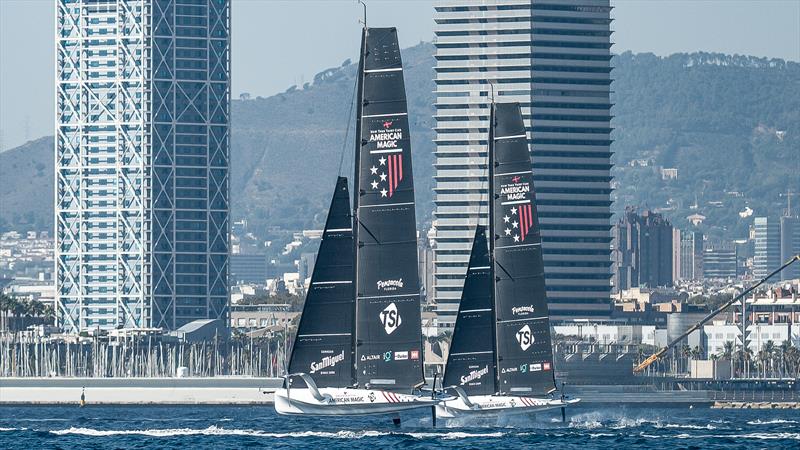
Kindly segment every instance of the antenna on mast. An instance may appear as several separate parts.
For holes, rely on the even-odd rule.
[[[363,24],[364,28],[366,28],[367,24],[367,7],[366,3],[362,0],[358,0],[358,3],[362,5],[363,7],[363,21],[359,21],[359,23]]]

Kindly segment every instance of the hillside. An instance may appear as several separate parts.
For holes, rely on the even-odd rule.
[[[624,53],[615,57],[613,77],[615,177],[615,210],[620,211],[627,205],[645,206],[663,211],[677,226],[686,227],[686,215],[698,212],[708,217],[703,227],[713,235],[741,238],[751,220],[740,220],[737,213],[749,205],[758,214],[778,214],[786,201],[779,195],[787,184],[800,192],[800,70],[800,64],[742,56],[696,53],[658,57],[651,54]],[[349,114],[357,67],[348,60],[342,66],[321,71],[313,82],[267,98],[241,99],[232,101],[232,154],[231,187],[233,219],[247,218],[258,235],[267,227],[298,229],[321,225],[344,147],[345,153],[342,173],[348,176],[352,173],[353,130]],[[52,226],[52,138],[44,138],[0,154],[0,228],[48,228]],[[410,108],[419,222],[424,225],[431,220],[433,175],[433,45],[424,42],[403,51]],[[677,180],[662,180],[661,168],[677,168]],[[347,141],[344,132],[349,122],[351,127]],[[42,199],[31,206],[30,198]]]

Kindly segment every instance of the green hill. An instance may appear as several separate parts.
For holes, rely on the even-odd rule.
[[[678,54],[667,57],[627,53],[615,57],[613,76],[615,179],[615,211],[622,211],[626,205],[645,206],[663,211],[677,226],[685,227],[687,215],[697,212],[708,217],[703,227],[714,236],[742,237],[751,221],[739,219],[738,212],[749,206],[758,214],[779,214],[786,200],[778,195],[789,187],[800,190],[800,63],[707,53]],[[231,191],[233,219],[247,218],[256,234],[269,227],[296,229],[321,226],[344,149],[342,173],[350,177],[352,170],[353,133],[350,115],[356,65],[346,61],[344,65],[319,72],[313,82],[267,98],[241,99],[232,101],[232,148]],[[44,138],[0,154],[0,226],[4,229],[52,228],[52,138]],[[404,51],[405,73],[410,109],[419,223],[426,226],[432,215],[434,64],[432,43],[422,43]],[[677,179],[662,180],[662,168],[677,169]],[[350,123],[347,141],[344,132]]]

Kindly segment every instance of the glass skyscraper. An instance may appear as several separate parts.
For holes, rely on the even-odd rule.
[[[781,265],[781,231],[779,221],[773,217],[754,217],[754,224],[755,237],[754,250],[753,273],[754,278],[759,279],[766,276]]]
[[[56,0],[56,125],[55,164],[56,300],[58,323],[64,331],[153,327],[173,329],[195,319],[216,318],[227,319],[228,289],[230,36],[230,9],[228,0]]]
[[[487,204],[487,135],[491,84],[497,101],[521,103],[531,146],[535,185],[542,230],[547,287],[551,316],[556,319],[602,318],[610,315],[610,215],[611,145],[610,62],[611,8],[608,0],[436,0],[435,5],[436,67],[435,256],[434,295],[440,328],[453,327],[476,223],[486,224]]]

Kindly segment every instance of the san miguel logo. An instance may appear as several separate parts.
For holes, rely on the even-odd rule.
[[[479,379],[483,376],[488,374],[489,370],[488,365],[483,368],[478,370],[472,370],[468,375],[460,376],[461,386],[471,382]]]
[[[343,350],[340,354],[336,355],[323,357],[320,362],[312,362],[310,365],[310,373],[313,374],[327,368],[335,366],[338,363],[344,361],[345,355]]]
[[[402,278],[395,280],[379,280],[376,282],[378,290],[393,291],[404,287]]]
[[[403,149],[398,147],[398,142],[403,139],[403,130],[394,126],[394,121],[382,121],[382,127],[375,130],[370,130],[369,142],[375,144],[377,150],[371,150],[372,164],[369,170],[371,179],[370,185],[373,190],[379,192],[382,197],[391,198],[396,191],[403,178]]]

